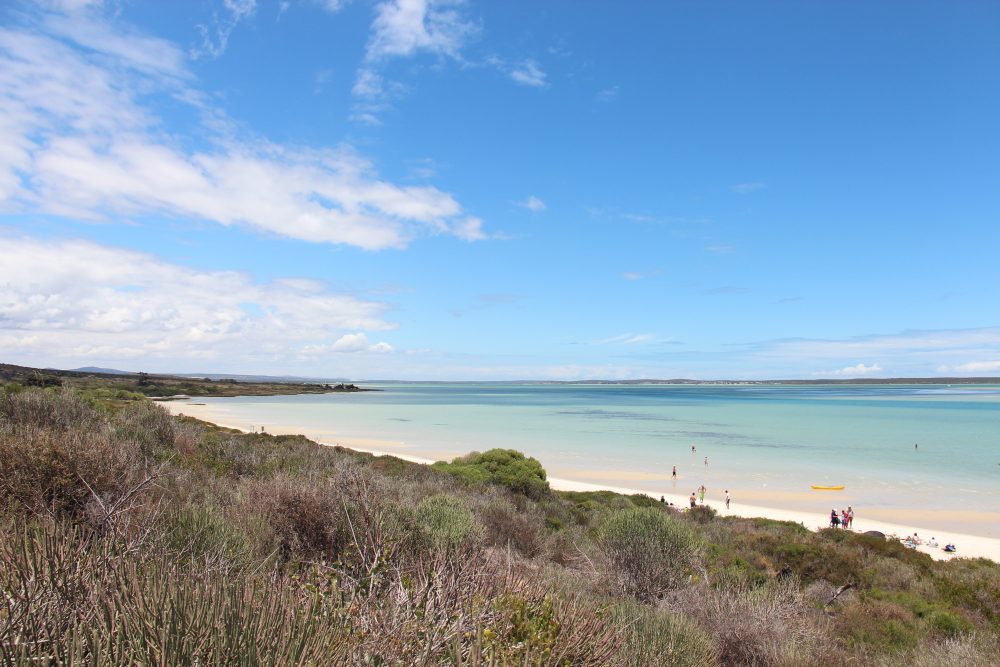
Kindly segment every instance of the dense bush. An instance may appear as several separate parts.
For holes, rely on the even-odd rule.
[[[545,471],[537,460],[512,449],[493,449],[483,453],[475,452],[466,456],[454,459],[451,463],[439,462],[432,465],[437,469],[446,472],[466,482],[474,484],[493,483],[534,499],[542,498],[550,493]]]

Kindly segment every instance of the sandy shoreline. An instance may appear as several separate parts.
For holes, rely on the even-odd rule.
[[[958,557],[985,557],[1000,563],[1000,539],[951,531],[944,528],[906,525],[883,520],[859,513],[852,528],[857,532],[875,530],[890,536],[906,537],[916,530],[925,539],[933,535],[941,546],[947,543],[957,544],[959,552],[953,555],[923,545],[916,548],[940,561]],[[716,510],[722,516],[758,517],[799,523],[813,531],[826,527],[830,521],[828,515],[793,509],[752,504],[745,504],[733,501],[730,509],[726,509],[723,500],[708,497],[704,504]],[[338,438],[333,442],[328,437],[302,429],[269,427],[268,432],[272,434],[302,434],[324,445],[331,446],[335,445],[380,456],[389,455],[415,463],[428,464],[438,460],[414,455],[399,451],[403,443],[369,438]],[[682,508],[689,506],[689,496],[665,488],[661,491],[642,490],[581,481],[557,477],[548,477],[552,489],[566,491],[589,491],[606,490],[627,495],[642,494],[657,498],[661,496],[668,502]],[[208,405],[179,400],[159,403],[173,414],[183,414],[226,427],[250,433],[251,424],[225,424],[225,417],[211,410]],[[664,480],[662,486],[667,487],[669,483]],[[879,514],[874,508],[871,514]]]

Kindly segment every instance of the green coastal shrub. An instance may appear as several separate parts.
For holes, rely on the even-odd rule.
[[[622,601],[612,608],[611,615],[618,627],[623,629],[620,639],[622,646],[616,664],[622,667],[659,667],[663,665],[674,667],[708,667],[718,664],[717,652],[711,638],[693,622],[680,615],[651,608],[633,601]]]
[[[482,533],[482,528],[473,514],[459,498],[449,494],[440,494],[426,498],[416,507],[416,518],[425,544],[436,549],[456,548],[471,539],[478,538]]]
[[[537,459],[511,449],[493,449],[482,453],[476,452],[454,459],[451,463],[440,461],[433,464],[434,468],[448,473],[467,483],[474,484],[492,483],[502,486],[533,499],[539,499],[550,494],[550,488],[546,478],[546,472]]]
[[[700,561],[701,545],[699,537],[688,524],[672,517],[662,509],[650,507],[625,510],[614,513],[600,525],[597,535],[599,543],[611,566],[611,575],[618,587],[626,593],[644,601],[653,600],[686,582]]]

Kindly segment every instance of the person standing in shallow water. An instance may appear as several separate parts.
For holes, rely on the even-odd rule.
[[[671,477],[672,477],[673,481],[677,479],[677,470],[676,466],[673,466],[672,473]]]

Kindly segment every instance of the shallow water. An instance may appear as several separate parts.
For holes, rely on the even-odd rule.
[[[431,458],[445,458],[494,447],[513,447],[539,459],[551,476],[685,495],[703,482],[715,496],[728,487],[737,501],[765,503],[768,498],[806,509],[822,510],[840,506],[1000,512],[1000,385],[675,386],[671,385],[425,384],[375,384],[383,391],[346,394],[201,399],[226,423],[286,429],[296,426],[329,442],[369,439],[388,441],[382,449]],[[810,484],[845,484],[841,493],[810,491]],[[678,466],[678,481],[669,479],[673,465]]]

